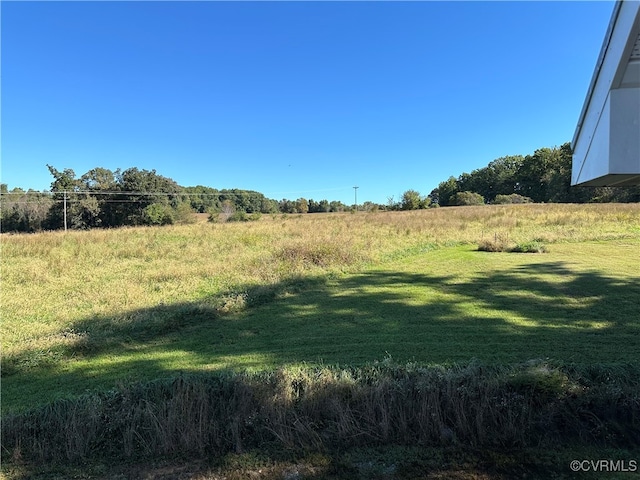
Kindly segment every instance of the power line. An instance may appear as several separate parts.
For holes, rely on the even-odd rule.
[[[57,191],[53,192],[49,191],[6,192],[0,193],[0,197],[7,195],[62,195],[66,192],[67,194],[88,195],[115,195],[148,196],[195,196],[199,197],[206,196],[242,196],[261,195],[267,199],[267,195],[296,194],[345,190],[345,188],[334,188],[330,189],[306,190],[301,191],[279,192],[273,192],[265,193],[254,191],[228,192],[223,191],[195,193],[191,192],[158,192],[114,191],[90,190],[77,190]]]

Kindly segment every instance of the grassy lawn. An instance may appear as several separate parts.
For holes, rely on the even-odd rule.
[[[151,379],[181,372],[271,369],[290,364],[362,365],[390,358],[399,363],[449,364],[477,359],[489,364],[514,363],[546,358],[560,364],[636,363],[640,344],[638,309],[640,302],[640,208],[636,205],[526,205],[509,207],[466,208],[350,215],[273,216],[255,223],[131,229],[108,231],[52,233],[3,237],[2,273],[3,411],[27,408],[59,398],[112,387],[122,381]],[[515,241],[543,241],[549,251],[543,254],[491,253],[477,251],[478,241],[498,235]]]

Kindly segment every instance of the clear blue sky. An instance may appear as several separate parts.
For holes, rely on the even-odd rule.
[[[2,158],[1,181],[12,187],[48,189],[52,179],[45,165],[73,169],[78,176],[95,167],[153,169],[185,186],[254,189],[274,199],[303,197],[354,202],[354,186],[358,186],[358,201],[384,202],[410,188],[427,195],[439,182],[483,166],[500,156],[532,153],[536,148],[558,146],[572,139],[614,3],[610,2],[57,2],[1,2],[2,39]]]

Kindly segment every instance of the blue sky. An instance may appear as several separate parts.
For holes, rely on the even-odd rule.
[[[609,2],[19,2],[1,3],[2,131],[1,181],[12,187],[48,189],[52,179],[45,165],[73,169],[78,176],[95,167],[153,169],[185,186],[255,189],[272,198],[310,198],[354,202],[354,186],[358,186],[358,203],[367,200],[383,203],[410,188],[427,195],[441,180],[480,168],[500,156],[532,153],[537,148],[558,146],[572,138],[614,4]]]

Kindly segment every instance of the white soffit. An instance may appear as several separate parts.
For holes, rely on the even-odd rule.
[[[639,33],[627,64],[625,72],[621,81],[620,88],[627,88],[640,87],[640,33]]]
[[[597,186],[640,185],[640,0],[618,0],[615,5],[611,19],[572,143],[573,150],[572,185]]]

